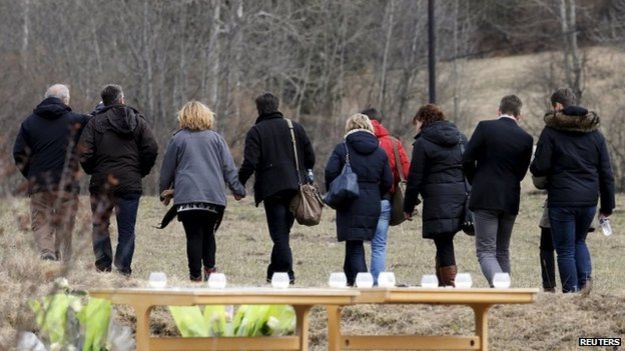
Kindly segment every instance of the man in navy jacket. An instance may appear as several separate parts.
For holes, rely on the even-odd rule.
[[[552,95],[551,99],[554,110],[545,115],[545,127],[539,139],[535,156],[530,169],[535,177],[547,177],[549,219],[561,278],[563,292],[567,293],[580,291],[589,292],[591,285],[591,259],[585,240],[590,226],[597,209],[596,205],[600,197],[599,219],[610,217],[615,205],[614,181],[605,139],[599,130],[599,118],[595,113],[584,108],[572,105],[573,93],[568,89],[560,89]]]
[[[522,102],[516,95],[502,97],[499,108],[499,119],[479,122],[468,144],[464,155],[463,166],[468,179],[472,184],[470,208],[475,214],[476,250],[482,271],[491,286],[494,274],[502,272],[510,273],[509,244],[514,223],[519,210],[520,200],[520,183],[525,176],[530,162],[533,146],[533,138],[518,125],[521,114]]]
[[[84,115],[74,113],[69,106],[70,96],[68,87],[59,83],[47,88],[44,99],[22,123],[14,145],[13,154],[17,166],[28,182],[28,190],[31,201],[31,216],[36,245],[42,259],[68,261],[71,255],[72,234],[78,202],[79,185],[77,177],[79,166],[76,145],[88,117]]]

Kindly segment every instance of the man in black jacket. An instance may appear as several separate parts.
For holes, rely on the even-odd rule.
[[[263,201],[271,238],[273,242],[271,261],[267,269],[267,281],[271,280],[274,272],[288,272],[291,282],[294,283],[294,276],[291,249],[289,243],[289,234],[295,219],[289,208],[289,204],[299,188],[299,181],[306,179],[305,169],[312,170],[315,163],[315,157],[311,142],[308,138],[304,129],[299,123],[293,122],[301,174],[297,174],[293,147],[289,126],[282,113],[278,111],[279,103],[278,98],[268,92],[256,98],[256,104],[259,115],[254,126],[249,130],[246,136],[243,163],[239,171],[240,182],[244,185],[254,172],[255,180],[254,189],[256,206]]]
[[[88,120],[87,116],[74,113],[69,106],[70,96],[68,87],[59,83],[48,88],[44,99],[26,119],[21,126],[14,145],[13,154],[17,166],[28,182],[28,190],[31,200],[31,219],[36,245],[42,259],[68,261],[71,256],[72,235],[78,203],[79,185],[77,175],[79,168],[76,145],[84,126]]]
[[[95,264],[98,271],[110,271],[113,263],[119,272],[130,276],[135,237],[135,226],[139,200],[142,193],[142,178],[149,174],[157,157],[158,147],[153,135],[144,118],[136,109],[126,105],[121,87],[117,85],[106,85],[101,94],[103,107],[94,115],[86,126],[81,139],[81,164],[86,173],[91,175],[90,187],[93,228],[92,240],[96,260]],[[109,222],[113,209],[116,209],[116,216],[118,227],[118,244],[113,260],[109,229]]]
[[[605,139],[598,129],[600,120],[595,113],[584,108],[571,105],[570,96],[575,96],[567,89],[560,89],[553,94],[551,99],[554,110],[545,115],[546,126],[540,136],[531,170],[532,174],[537,177],[547,177],[549,220],[559,268],[563,292],[567,293],[580,291],[589,293],[591,285],[591,259],[585,240],[590,226],[597,209],[596,206],[600,196],[599,218],[602,220],[610,216],[615,206],[614,181]]]
[[[490,284],[495,273],[505,272],[510,274],[509,245],[512,231],[520,203],[520,183],[525,176],[530,162],[533,146],[533,138],[518,125],[522,104],[521,100],[514,94],[502,98],[499,108],[499,118],[495,120],[483,121],[478,124],[468,144],[464,155],[463,166],[467,177],[472,186],[470,208],[474,213],[476,240],[476,250],[482,271]]]

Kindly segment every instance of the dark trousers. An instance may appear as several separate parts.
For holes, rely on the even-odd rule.
[[[270,281],[274,272],[288,272],[292,284],[295,278],[293,270],[293,265],[292,252],[289,243],[290,231],[294,222],[294,217],[289,208],[292,195],[287,194],[283,195],[278,195],[263,199],[266,216],[269,232],[273,245],[270,263],[267,269],[267,281]]]
[[[436,262],[439,267],[443,267],[452,266],[456,264],[455,260],[454,247],[453,243],[454,233],[449,234],[439,234],[434,237],[434,241],[436,248]]]
[[[215,255],[216,251],[215,232],[215,227],[220,215],[209,211],[199,210],[191,210],[178,213],[178,219],[182,222],[185,232],[187,240],[187,253],[189,272],[191,280],[201,280],[202,276],[202,263],[206,269],[215,268]]]
[[[355,282],[357,274],[361,272],[367,272],[367,268],[366,264],[364,244],[362,240],[348,240],[344,243],[346,243],[345,259],[343,268],[345,274],[347,278],[347,282],[348,286],[353,286]]]
[[[110,271],[112,263],[120,273],[127,275],[132,274],[131,265],[134,252],[135,242],[135,227],[139,202],[141,194],[137,193],[122,194],[124,195],[102,194],[91,194],[92,221],[93,225],[92,240],[96,268],[101,271]],[[115,210],[118,232],[118,242],[114,258],[113,257],[109,230],[110,220],[113,210]]]
[[[541,268],[542,284],[544,289],[551,289],[555,288],[556,284],[555,277],[555,267],[554,248],[552,236],[550,228],[541,228],[540,245],[540,254]]]
[[[557,253],[557,260],[562,286],[562,291],[565,293],[576,292],[582,289],[591,278],[591,260],[590,253],[585,241],[588,233],[589,228],[596,212],[596,207],[557,207],[555,208],[549,208],[549,216],[554,245]]]

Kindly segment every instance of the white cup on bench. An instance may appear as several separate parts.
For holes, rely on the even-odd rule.
[[[393,272],[380,272],[378,276],[378,286],[380,287],[387,288],[391,288],[396,286],[396,278]]]
[[[332,288],[346,288],[347,286],[347,279],[345,273],[341,272],[335,272],[331,273],[328,281],[328,285]]]
[[[422,276],[421,281],[421,287],[426,288],[437,288],[439,283],[438,280],[437,276],[432,274],[427,274]]]
[[[458,288],[471,288],[472,286],[472,279],[470,273],[459,273],[456,275],[455,282],[455,287]]]

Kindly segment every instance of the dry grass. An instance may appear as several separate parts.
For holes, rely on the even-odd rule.
[[[9,347],[16,328],[32,329],[33,322],[29,312],[22,307],[25,301],[49,292],[56,275],[66,275],[73,286],[82,288],[144,285],[150,271],[163,270],[177,285],[185,285],[187,275],[184,232],[177,221],[164,230],[151,228],[166,210],[152,197],[144,197],[140,206],[133,278],[125,279],[114,273],[94,273],[90,246],[89,217],[87,199],[83,197],[74,247],[82,247],[66,273],[59,264],[39,261],[34,251],[32,236],[24,220],[28,215],[27,199],[14,199],[0,204],[0,259],[3,268],[0,272],[0,311],[3,315],[3,324],[0,330],[0,346]],[[590,297],[542,294],[534,305],[496,307],[491,314],[491,342],[493,350],[531,350],[575,349],[578,336],[621,336],[625,334],[625,262],[623,258],[625,217],[618,213],[613,216],[615,235],[607,238],[598,233],[590,235],[589,243],[593,256],[595,288]],[[264,220],[264,212],[246,200],[241,203],[231,202],[218,235],[218,268],[227,274],[231,285],[259,286],[264,284],[264,276],[271,245]],[[468,308],[432,306],[360,306],[347,309],[344,316],[344,331],[376,334],[393,333],[427,334],[434,333],[469,334],[473,329],[472,313]],[[314,228],[295,226],[292,237],[297,283],[301,286],[324,286],[330,272],[341,270],[344,251],[343,245],[336,243],[332,211],[326,210],[323,222]],[[512,274],[515,287],[540,287],[538,251],[539,233],[537,227],[543,196],[526,194],[523,201],[523,212],[519,215],[512,240]],[[388,257],[388,269],[395,272],[400,283],[416,284],[421,275],[432,271],[434,247],[431,242],[420,237],[420,223],[416,221],[391,229]],[[460,233],[455,240],[459,271],[471,272],[478,287],[487,284],[479,271],[472,238]],[[311,346],[315,349],[325,348],[325,312],[316,308],[311,325]],[[167,313],[161,309],[154,314],[153,332],[170,336],[176,332]],[[128,325],[134,321],[131,311],[121,307],[117,312],[119,320]]]

